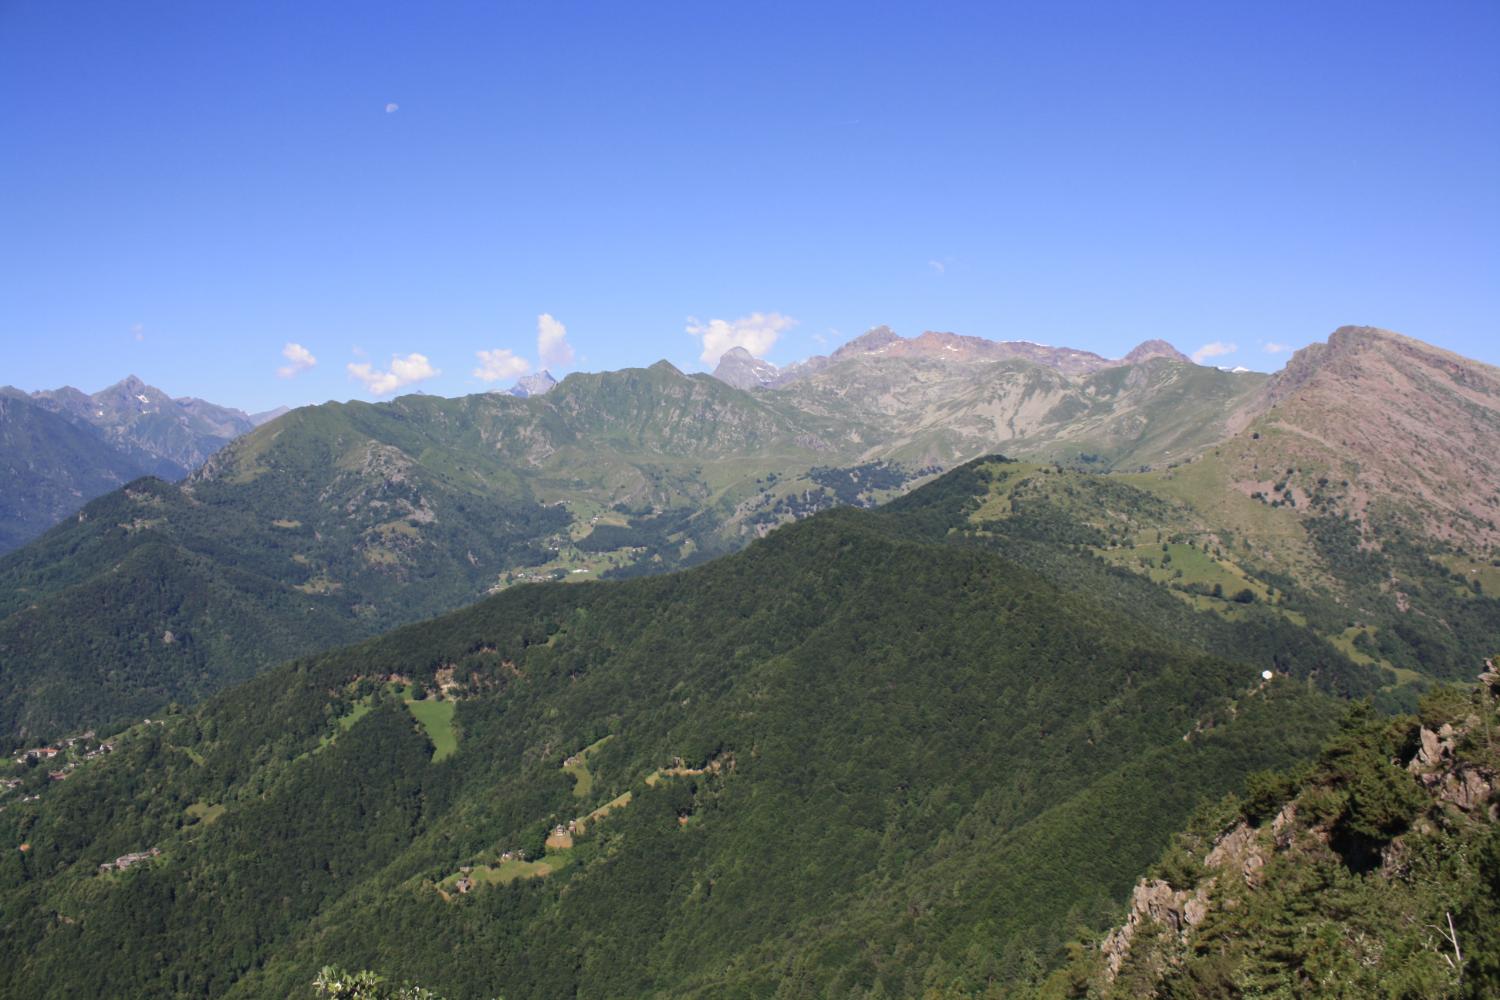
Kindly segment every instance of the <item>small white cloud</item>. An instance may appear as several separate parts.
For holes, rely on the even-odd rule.
[[[384,110],[386,114],[392,114],[398,112],[400,107],[396,102],[385,103]]]
[[[317,364],[317,359],[308,349],[301,345],[293,342],[288,342],[283,349],[282,354],[288,363],[277,369],[277,375],[282,378],[291,378]]]
[[[537,325],[537,352],[542,366],[550,368],[568,366],[574,359],[574,350],[566,340],[567,332],[565,326],[551,315],[545,313],[538,316]]]
[[[1292,350],[1290,345],[1274,342],[1262,342],[1262,348],[1266,353],[1275,354],[1286,352]]]
[[[946,262],[934,259],[928,261],[928,265],[933,271],[939,275],[943,275],[946,270]]]
[[[405,357],[393,356],[389,370],[383,371],[375,368],[368,362],[347,364],[347,371],[351,377],[363,383],[373,395],[386,395],[402,387],[439,375],[440,371],[432,366],[427,357],[419,353],[412,353]]]
[[[757,313],[731,321],[712,319],[704,323],[690,316],[687,321],[686,332],[702,341],[701,361],[706,364],[716,364],[723,354],[735,347],[740,347],[757,357],[763,357],[774,345],[781,333],[795,325],[795,319],[776,313]]]
[[[1235,353],[1238,349],[1237,344],[1216,341],[1204,345],[1192,353],[1191,357],[1194,363],[1201,365],[1209,359]]]
[[[527,360],[516,355],[508,349],[496,349],[494,350],[482,350],[475,352],[480,364],[473,371],[474,376],[484,382],[491,383],[509,380],[525,374],[530,370],[531,365]]]
[[[133,323],[130,329],[134,340],[140,342],[144,340],[144,328],[142,323]]]

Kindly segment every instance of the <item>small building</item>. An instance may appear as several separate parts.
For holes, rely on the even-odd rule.
[[[158,856],[162,853],[159,848],[153,846],[145,851],[129,853],[118,857],[112,862],[102,863],[99,867],[101,872],[114,870],[119,871],[124,871],[138,863]]]

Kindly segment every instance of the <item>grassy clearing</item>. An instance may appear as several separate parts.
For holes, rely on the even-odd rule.
[[[1234,563],[1217,559],[1198,547],[1178,543],[1159,544],[1139,544],[1135,546],[1095,550],[1103,557],[1117,564],[1143,573],[1157,583],[1186,585],[1219,586],[1227,599],[1244,589],[1249,589],[1258,601],[1267,601],[1271,594],[1262,582],[1248,575]]]
[[[405,703],[412,714],[425,728],[435,748],[432,761],[437,762],[455,753],[457,748],[457,738],[453,724],[456,702],[430,699],[421,701],[406,699]]]
[[[1467,581],[1478,580],[1484,594],[1492,596],[1500,596],[1500,567],[1459,555],[1448,554],[1435,557],[1435,560]]]
[[[369,700],[363,700],[355,704],[351,712],[338,720],[338,728],[342,731],[347,731],[373,709],[373,702]]]
[[[1275,562],[1289,569],[1309,565],[1314,561],[1306,535],[1296,514],[1285,508],[1274,508],[1241,492],[1230,485],[1232,475],[1224,459],[1209,455],[1199,460],[1170,470],[1121,475],[1121,481],[1168,499],[1184,503],[1208,523],[1230,531],[1238,538],[1248,540],[1259,549],[1269,553]]]
[[[340,733],[345,732],[352,728],[356,723],[373,709],[373,699],[366,698],[355,703],[350,713],[337,719],[335,731],[322,736],[319,745],[314,752],[320,751],[332,743]]]
[[[1362,665],[1377,665],[1388,666],[1384,661],[1378,660],[1359,649],[1355,645],[1355,641],[1361,633],[1368,633],[1373,639],[1376,629],[1369,627],[1354,626],[1346,629],[1341,633],[1327,637],[1331,644],[1351,660]]]
[[[573,756],[562,767],[563,771],[573,776],[575,780],[573,793],[576,798],[585,799],[591,795],[594,783],[592,774],[587,763],[588,756],[595,752],[614,737],[606,736]]]
[[[977,524],[1007,518],[1011,515],[1011,497],[1015,486],[1024,479],[1039,473],[1043,466],[1025,462],[995,466],[988,494],[969,518],[970,522]]]
[[[197,820],[199,824],[206,826],[215,822],[226,810],[226,806],[222,804],[210,804],[200,801],[189,805],[185,811],[188,816]]]
[[[633,795],[629,790],[601,806],[585,816],[580,818],[578,824],[578,833],[583,833],[588,824],[603,818],[616,809],[623,808],[632,801]]]
[[[466,875],[476,886],[506,885],[521,879],[543,878],[569,866],[573,860],[572,850],[550,851],[545,858],[535,861],[509,860],[493,865],[474,865],[468,873],[456,872],[442,879],[436,887],[451,899],[457,895],[456,883]]]

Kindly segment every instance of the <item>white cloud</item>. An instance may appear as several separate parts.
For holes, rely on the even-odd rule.
[[[1192,353],[1191,357],[1194,363],[1201,365],[1209,359],[1235,353],[1238,349],[1237,344],[1214,341],[1202,346]]]
[[[282,355],[289,363],[277,369],[277,375],[282,378],[291,378],[317,364],[317,359],[308,349],[301,345],[293,342],[289,342],[283,348]]]
[[[370,392],[376,395],[386,395],[402,387],[439,375],[440,371],[432,366],[427,357],[419,353],[412,353],[405,357],[393,356],[389,371],[376,370],[369,362],[347,364],[349,376],[363,383]]]
[[[397,112],[400,108],[399,104],[392,102],[385,104],[384,109],[385,113],[390,114]]]
[[[943,275],[946,270],[946,266],[945,262],[934,259],[928,261],[928,266],[932,269],[939,275]]]
[[[559,367],[571,364],[574,359],[574,352],[572,347],[566,340],[567,331],[565,326],[551,315],[545,313],[538,316],[537,325],[537,350],[541,364],[545,367]]]
[[[472,371],[474,376],[487,383],[506,381],[526,374],[531,368],[529,361],[516,355],[508,349],[478,350],[475,355],[479,360],[479,366]]]
[[[1271,354],[1275,354],[1285,352],[1292,350],[1290,345],[1274,342],[1263,342],[1262,347],[1265,352]]]
[[[774,312],[765,314],[757,312],[733,321],[712,319],[704,323],[690,316],[687,321],[686,332],[701,339],[703,347],[700,359],[704,364],[716,364],[723,354],[735,347],[741,347],[757,357],[763,357],[774,345],[781,333],[795,325],[795,319]]]
[[[144,340],[144,328],[142,323],[133,323],[130,328],[134,340],[140,342]]]

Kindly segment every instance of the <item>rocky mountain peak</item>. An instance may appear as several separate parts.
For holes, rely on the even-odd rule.
[[[1185,363],[1191,363],[1191,359],[1178,350],[1170,343],[1161,339],[1149,339],[1136,346],[1122,360],[1128,364],[1137,364],[1153,358],[1164,358]]]
[[[902,338],[887,326],[881,325],[871,329],[842,346],[831,355],[832,360],[837,361],[849,357],[878,352],[894,344],[904,342]]]
[[[519,379],[511,389],[506,391],[510,395],[524,398],[544,395],[558,384],[556,379],[546,369],[541,372],[524,376]]]
[[[714,377],[736,388],[747,390],[773,385],[782,370],[774,364],[758,358],[742,347],[736,346],[723,355],[713,373]]]

